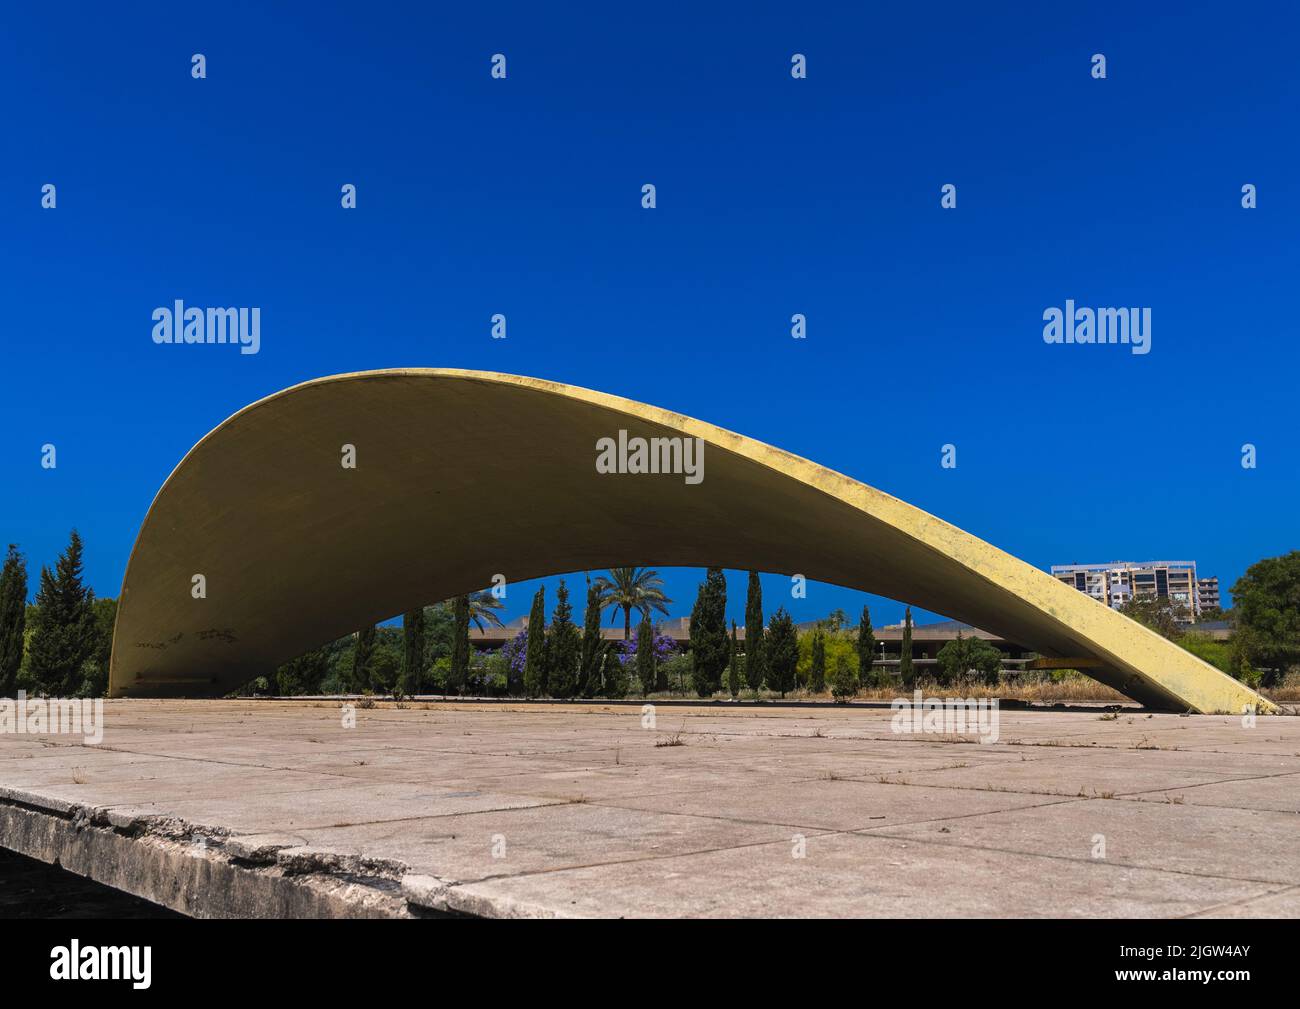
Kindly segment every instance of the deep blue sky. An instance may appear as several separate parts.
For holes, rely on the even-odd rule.
[[[246,403],[306,378],[397,365],[504,370],[590,386],[684,412],[797,452],[908,500],[1035,564],[1188,557],[1229,585],[1254,560],[1296,548],[1300,147],[1295,4],[1182,4],[1154,14],[1132,4],[988,5],[708,4],[671,5],[403,4],[305,4],[300,16],[266,3],[9,5],[0,37],[0,306],[4,315],[0,540],[19,542],[36,574],[80,528],[95,591],[116,596],[134,536],[156,489],[194,441]],[[149,313],[178,297],[193,305],[261,306],[262,353],[154,346]],[[1044,345],[1042,311],[1065,302],[1151,307],[1154,350]],[[860,605],[861,594],[820,586],[798,603],[772,578],[767,609],[784,600],[801,620]],[[676,613],[688,613],[699,572],[668,573]],[[488,317],[506,313],[510,338],[490,340]],[[358,210],[339,208],[342,183],[359,186]],[[808,340],[789,338],[792,313],[808,315]],[[808,80],[790,78],[791,53],[808,55]],[[1242,442],[1258,445],[1259,469],[1241,469]],[[958,209],[939,209],[942,184],[958,185]],[[58,470],[39,468],[44,442],[58,445]],[[506,53],[508,79],[491,80],[488,59]],[[642,183],[658,186],[658,209],[640,209]],[[1241,209],[1242,184],[1258,185],[1259,209]],[[207,54],[208,79],[190,78],[193,52]],[[944,442],[958,446],[957,470],[939,468]],[[44,183],[58,185],[58,209],[39,208]],[[1094,52],[1108,57],[1108,79],[1089,76]],[[743,614],[743,580],[732,579],[732,615]],[[899,619],[901,606],[878,602],[877,623]],[[524,590],[510,593],[511,617],[528,607]]]

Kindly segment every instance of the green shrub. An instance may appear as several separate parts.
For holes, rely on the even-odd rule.
[[[837,633],[822,631],[825,653],[825,670],[831,670],[840,656],[844,656],[855,676],[858,676],[858,659],[855,633]],[[813,644],[817,631],[804,632],[798,636],[798,646],[797,683],[807,686],[811,678],[813,658]]]
[[[1178,638],[1178,644],[1193,654],[1224,672],[1233,673],[1232,648],[1228,642],[1214,640],[1209,635],[1199,632],[1189,632]]]
[[[508,658],[498,650],[471,661],[471,676],[475,685],[474,689],[479,690],[490,696],[502,696],[507,693],[509,670]]]
[[[452,679],[452,656],[448,654],[436,658],[431,665],[429,673],[432,691],[436,693],[451,693]]]
[[[848,657],[842,654],[836,654],[830,661],[830,681],[833,697],[841,703],[845,703],[857,693],[858,685],[856,673]]]
[[[660,670],[661,678],[666,681],[669,692],[676,693],[685,693],[688,685],[693,682],[693,660],[690,653],[686,652],[672,656],[660,664]]]

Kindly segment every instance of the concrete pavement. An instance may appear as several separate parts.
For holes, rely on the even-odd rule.
[[[195,916],[403,916],[450,913],[495,916],[1296,916],[1300,908],[1300,718],[1263,716],[1250,728],[1238,718],[1076,710],[1002,710],[997,743],[980,744],[972,736],[895,734],[886,707],[658,705],[651,725],[639,704],[416,703],[354,708],[351,728],[339,701],[124,701],[106,701],[104,741],[96,746],[66,735],[0,734],[0,844]]]

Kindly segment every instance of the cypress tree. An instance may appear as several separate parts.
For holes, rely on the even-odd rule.
[[[523,678],[524,691],[530,697],[541,697],[546,689],[547,682],[544,601],[544,585],[538,588],[533,600],[527,631],[526,657]]]
[[[708,697],[721,688],[723,675],[728,662],[728,641],[725,622],[726,590],[725,577],[721,568],[709,568],[704,582],[700,588],[691,618],[690,639],[693,658],[692,680],[699,697]]]
[[[763,685],[765,674],[764,635],[761,584],[757,572],[750,570],[746,611],[745,679],[750,689],[757,693]]]
[[[858,682],[863,687],[874,686],[877,682],[873,666],[876,644],[874,633],[870,618],[868,607],[864,605],[860,619],[856,645],[859,667]]]
[[[60,555],[53,573],[43,566],[37,595],[29,653],[29,671],[37,690],[52,696],[70,696],[80,688],[83,664],[94,654],[97,643],[97,630],[93,607],[93,591],[83,583],[82,559],[83,545],[78,533],[73,529],[67,549]]]
[[[656,689],[656,666],[653,648],[654,631],[647,612],[643,616],[637,632],[636,670],[642,686],[642,694],[647,695]]]
[[[741,677],[739,667],[739,655],[736,623],[733,619],[730,641],[728,684],[729,691],[733,699],[738,697],[741,687]]]
[[[374,652],[377,630],[376,625],[372,623],[358,632],[354,653],[349,685],[352,691],[359,692],[369,689],[371,684],[371,674],[370,667]]]
[[[423,627],[424,649],[423,665],[426,683],[432,683],[434,665],[441,659],[448,659],[439,668],[446,668],[440,688],[447,690],[451,681],[450,671],[456,633],[455,598],[428,605],[423,608]],[[474,600],[470,595],[468,611],[470,625],[474,620]]]
[[[820,629],[814,632],[811,653],[811,663],[809,675],[809,689],[811,693],[816,694],[824,693],[825,687],[826,661],[825,639],[823,633]]]
[[[456,597],[453,606],[453,621],[452,648],[448,687],[453,688],[463,695],[468,685],[470,652],[469,637],[470,615],[470,602],[468,594]]]
[[[580,688],[584,697],[598,697],[602,691],[602,667],[604,660],[604,650],[600,627],[600,591],[598,586],[589,582],[581,648]]]
[[[557,589],[557,600],[548,634],[548,662],[549,670],[548,685],[551,696],[562,698],[572,697],[577,691],[581,653],[581,643],[577,629],[572,620],[572,611],[566,585],[562,578]]]
[[[410,695],[418,691],[422,675],[425,648],[424,635],[424,613],[423,606],[403,614],[403,655],[399,681],[395,694]]]
[[[915,682],[915,673],[912,654],[912,619],[910,607],[906,607],[904,629],[900,649],[900,673],[903,686],[909,690],[913,689]]]
[[[613,699],[622,698],[626,696],[628,688],[628,680],[625,667],[614,647],[605,647],[603,677],[606,696]]]
[[[27,575],[25,561],[15,545],[10,544],[3,567],[0,571],[0,697],[12,696],[15,690],[17,673],[21,665],[24,649],[24,637],[27,600]]]
[[[782,607],[778,609],[771,620],[765,640],[765,650],[767,665],[767,682],[769,689],[779,691],[782,697],[795,686],[798,657],[798,646],[797,635],[792,618]]]

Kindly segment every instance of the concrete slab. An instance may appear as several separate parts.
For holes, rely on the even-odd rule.
[[[1059,859],[849,834],[807,837],[803,857],[795,857],[797,839],[709,853],[513,876],[450,888],[445,896],[449,908],[470,913],[503,913],[511,915],[654,917],[1058,917],[1141,917],[1186,915],[1213,905],[1243,902],[1276,889],[1265,884],[1105,865],[1074,871]]]
[[[1300,847],[1295,844],[1300,823],[1294,815],[1262,811],[1098,799],[1054,803],[1004,812],[918,824],[887,825],[870,832],[879,835],[1073,861],[1103,862],[1109,866],[1145,868],[1205,879],[1216,877],[1287,886],[1300,879]],[[1211,840],[1219,836],[1249,839],[1248,843],[1220,847]],[[1207,847],[1215,852],[1212,860],[1205,857]]]
[[[457,884],[531,873],[553,872],[596,864],[615,865],[649,858],[701,853],[787,839],[790,832],[782,826],[762,824],[738,824],[713,818],[654,813],[583,803],[566,803],[412,820],[328,828],[304,828],[291,835],[259,835],[257,843],[282,843],[287,836],[304,849],[350,855],[365,855],[429,869],[437,867],[439,879]]]
[[[888,707],[656,706],[652,725],[641,705],[442,702],[354,709],[355,727],[346,727],[338,701],[242,701],[109,701],[101,746],[57,736],[0,735],[0,844],[196,916],[415,916],[428,914],[658,916],[1007,916],[1294,915],[1300,912],[1300,861],[1293,844],[1300,805],[1300,718],[1262,718],[1250,729],[1238,719],[1089,711],[1001,711],[999,742],[982,746],[969,737],[894,733]],[[1105,858],[1092,857],[1098,835],[1106,837]]]
[[[1285,813],[1293,817],[1300,813],[1300,774],[1234,779],[1230,781],[1191,787],[1181,787],[1126,796],[1123,798],[1162,803],[1232,809],[1244,809]],[[1294,824],[1293,829],[1300,833],[1300,824]]]
[[[179,804],[195,800],[215,800],[237,794],[241,801],[250,803],[281,795],[310,792],[331,786],[317,777],[300,773],[214,765],[192,767],[190,776],[177,777],[175,762],[155,761],[127,766],[99,768],[86,760],[61,769],[47,768],[38,775],[15,775],[13,780],[28,791],[56,797],[71,803],[100,806],[105,795],[111,795],[115,805],[164,806],[170,810]]]
[[[321,787],[265,794],[227,794],[217,798],[200,798],[149,803],[131,802],[135,807],[205,825],[226,827],[231,833],[274,833],[299,832],[306,829],[369,823],[406,822],[434,816],[505,809],[544,804],[545,800],[472,789],[450,789],[439,786],[352,784]]]
[[[1231,779],[1234,775],[1231,770],[1215,771],[1199,766],[1186,768],[1147,760],[1147,752],[1129,750],[1120,758],[1098,751],[1072,749],[1058,751],[1034,760],[1001,764],[965,762],[944,768],[900,773],[886,779],[893,783],[987,791],[1009,791],[1043,795],[1110,798],[1119,795],[1209,784]]]
[[[1300,885],[1283,888],[1263,895],[1194,913],[1189,917],[1228,918],[1300,918]]]
[[[623,808],[697,816],[711,816],[739,823],[757,822],[783,825],[793,831],[852,831],[876,825],[942,820],[1037,805],[1043,801],[1041,796],[989,791],[964,791],[936,788],[892,786],[852,779],[829,780],[820,778],[799,780],[760,788],[708,788],[640,798],[632,797],[616,801]]]

